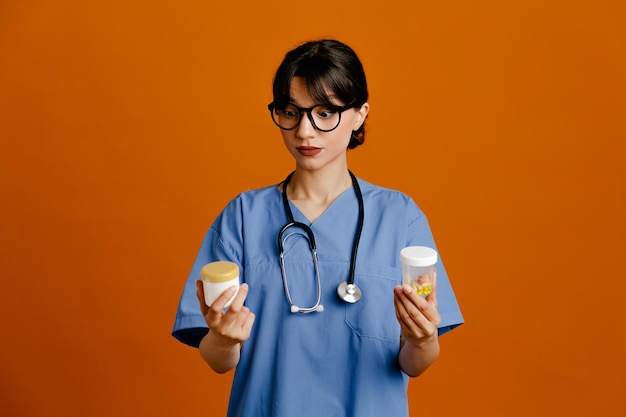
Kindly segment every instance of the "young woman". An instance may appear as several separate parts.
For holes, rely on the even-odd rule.
[[[333,39],[305,43],[288,53],[278,69],[273,84],[274,101],[268,106],[273,120],[280,130],[285,145],[295,160],[295,170],[280,184],[240,194],[226,206],[207,233],[185,287],[178,310],[173,335],[182,342],[197,347],[210,368],[221,373],[235,369],[228,414],[233,416],[316,416],[408,416],[407,391],[408,377],[418,376],[435,361],[439,353],[438,336],[464,322],[442,263],[437,264],[435,291],[423,299],[410,286],[403,286],[399,254],[402,247],[418,245],[436,248],[426,217],[409,197],[397,191],[378,187],[354,176],[348,169],[346,153],[364,142],[364,124],[369,112],[367,84],[361,61],[350,47]],[[239,265],[242,285],[229,309],[223,309],[236,290],[228,289],[210,306],[205,305],[199,271],[207,263],[220,260],[233,262]]]

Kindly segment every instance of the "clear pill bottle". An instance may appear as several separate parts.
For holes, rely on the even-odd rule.
[[[403,248],[400,252],[400,259],[402,267],[403,284],[412,286],[418,295],[425,297],[432,293],[435,276],[435,267],[438,257],[436,251],[430,247],[420,246],[410,246]]]
[[[201,271],[201,275],[203,283],[205,302],[210,307],[215,300],[229,287],[236,286],[239,290],[239,270],[238,265],[232,262],[224,261],[218,261],[209,263],[202,267]],[[225,308],[229,307],[238,292],[235,293],[226,304]]]

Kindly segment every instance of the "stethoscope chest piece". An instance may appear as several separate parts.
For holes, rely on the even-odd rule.
[[[362,295],[360,288],[354,283],[350,284],[347,282],[341,282],[337,288],[337,293],[342,300],[349,303],[354,303],[360,300]]]

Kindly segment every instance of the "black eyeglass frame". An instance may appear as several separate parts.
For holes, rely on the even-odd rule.
[[[284,106],[290,105],[294,107],[298,110],[299,117],[297,122],[293,128],[286,128],[277,123],[274,117],[274,111],[277,107],[275,102],[271,102],[268,106],[272,120],[280,129],[289,131],[297,128],[301,124],[302,116],[306,111],[307,117],[315,129],[322,132],[329,132],[335,130],[341,122],[341,116],[343,112],[355,107],[354,105],[338,106],[335,105],[321,104],[316,105],[309,108],[302,108],[290,102]],[[321,106],[327,106],[329,109],[338,113],[338,123],[331,129],[322,129],[317,126],[312,115],[312,110]]]

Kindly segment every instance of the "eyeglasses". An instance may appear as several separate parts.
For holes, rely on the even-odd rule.
[[[341,119],[341,114],[347,110],[354,107],[353,105],[344,106],[318,105],[308,108],[301,108],[292,103],[288,103],[284,106],[278,106],[274,103],[270,103],[268,106],[273,122],[280,128],[284,130],[292,130],[298,127],[301,121],[303,113],[306,113],[309,120],[314,128],[322,132],[329,132],[335,129],[339,126]]]

